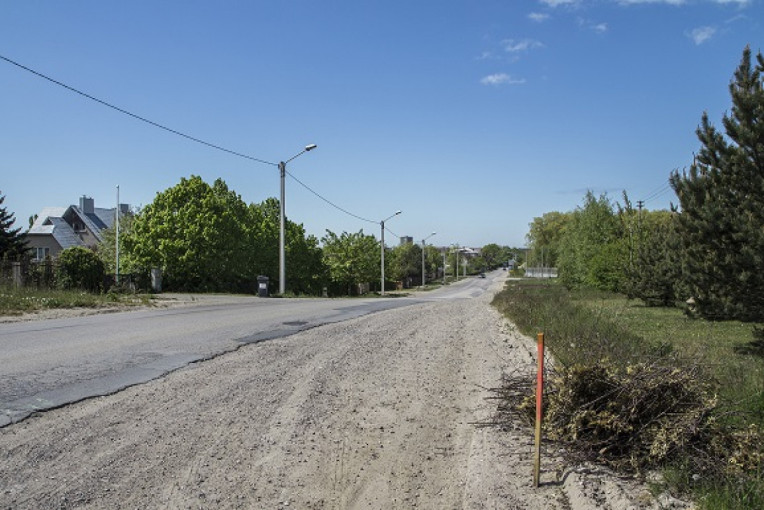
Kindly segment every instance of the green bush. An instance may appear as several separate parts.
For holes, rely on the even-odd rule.
[[[56,277],[58,285],[61,289],[81,289],[93,292],[100,292],[102,288],[105,274],[105,268],[103,263],[94,252],[82,247],[72,247],[66,249],[59,254],[57,272]]]

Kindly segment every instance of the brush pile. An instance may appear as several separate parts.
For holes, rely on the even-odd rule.
[[[693,473],[728,474],[754,469],[761,464],[762,456],[759,431],[753,427],[732,433],[719,424],[719,411],[713,383],[698,364],[667,364],[665,358],[659,362],[643,363],[620,367],[605,360],[593,365],[556,366],[549,369],[545,388],[543,429],[545,437],[565,446],[565,450],[577,459],[599,462],[623,472],[638,472],[676,462],[691,462]],[[530,424],[535,420],[535,380],[527,374],[515,373],[504,377],[501,387],[493,390],[495,399],[499,401],[497,422],[506,422],[518,416]]]

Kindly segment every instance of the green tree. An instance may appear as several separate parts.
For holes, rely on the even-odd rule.
[[[559,274],[564,284],[569,287],[589,287],[615,291],[621,290],[624,270],[628,263],[628,247],[622,236],[619,222],[612,205],[605,193],[596,198],[592,192],[588,191],[584,199],[584,204],[573,212],[568,220],[560,242],[558,260]]]
[[[8,211],[6,207],[2,206],[6,196],[0,192],[0,258],[14,258],[23,255],[27,248],[25,236],[21,232],[21,227],[12,228],[15,221],[14,213]]]
[[[571,213],[563,213],[554,211],[546,213],[540,217],[535,217],[530,224],[530,228],[526,238],[528,242],[528,246],[532,254],[532,260],[527,261],[530,265],[535,266],[556,267],[558,264],[558,259],[561,247],[560,247],[567,225],[571,218]]]
[[[296,294],[306,294],[319,295],[328,281],[328,271],[323,260],[323,254],[316,236],[306,235],[304,226],[287,220],[285,226],[285,251],[287,280],[286,285],[287,291]],[[248,234],[247,241],[248,266],[259,275],[269,276],[271,287],[278,288],[279,268],[278,252],[280,207],[277,199],[269,198],[259,204],[251,204],[248,208],[245,228]]]
[[[279,288],[279,218],[280,212],[279,201],[274,198],[269,198],[259,204],[250,204],[247,211],[245,225],[247,234],[246,247],[248,258],[248,266],[258,275],[269,276],[271,288]],[[288,228],[289,221],[285,229],[288,235],[292,230]],[[287,267],[291,267],[289,258],[287,258]],[[285,252],[290,244],[286,241]],[[291,283],[291,278],[287,278],[287,283]]]
[[[324,262],[322,250],[316,237],[311,235],[306,235],[303,225],[287,221],[286,229],[286,247],[285,247],[288,272],[287,289],[296,294],[307,294],[318,295],[328,281],[329,272]]]
[[[640,242],[636,250],[631,279],[633,283],[632,292],[634,296],[640,298],[649,306],[674,306],[677,300],[678,285],[682,275],[680,239],[677,232],[677,213],[668,211],[643,211],[639,222],[640,236]]]
[[[327,229],[326,234],[322,239],[324,262],[328,269],[331,280],[344,289],[348,295],[354,294],[354,286],[360,283],[370,283],[380,279],[379,243],[374,236],[364,234],[362,229],[356,233],[343,232],[340,236]]]
[[[425,248],[425,261],[426,281],[430,281],[437,277],[439,268],[443,265],[443,258],[442,251],[433,245],[427,244]]]
[[[497,244],[493,243],[490,243],[482,247],[481,252],[481,256],[485,264],[487,269],[495,269],[508,260],[508,257],[505,257],[506,250]]]
[[[81,289],[96,292],[100,291],[102,288],[105,272],[104,264],[93,251],[83,247],[75,246],[64,250],[58,255],[56,274],[56,279],[58,286],[64,289]]]
[[[171,289],[211,291],[252,289],[253,285],[251,271],[247,264],[249,258],[246,247],[248,238],[248,232],[241,220],[247,217],[248,207],[220,178],[211,187],[196,175],[188,179],[182,178],[179,184],[158,194],[152,203],[146,207],[136,219],[129,235],[125,237],[125,245],[134,260],[144,268],[159,267],[164,271],[164,285]]]
[[[723,133],[711,125],[707,113],[703,114],[701,124],[696,132],[702,146],[696,159],[687,172],[673,171],[670,181],[679,199],[681,210],[678,220],[684,255],[684,277],[700,315],[712,319],[737,319],[747,321],[764,321],[764,202],[764,59],[759,52],[754,63],[750,48],[746,47],[730,86],[732,110],[722,118]]]
[[[403,243],[390,250],[389,255],[385,258],[387,263],[389,258],[389,264],[386,268],[386,274],[391,280],[396,281],[403,282],[404,287],[409,287],[412,283],[421,283],[422,259],[422,247],[415,243]]]
[[[140,268],[127,249],[125,245],[125,238],[131,235],[132,230],[135,219],[135,214],[131,213],[120,215],[119,225],[120,229],[120,273],[131,273],[140,271]],[[106,229],[101,232],[102,239],[98,244],[96,252],[103,263],[107,273],[112,274],[116,273],[116,224],[110,228]]]

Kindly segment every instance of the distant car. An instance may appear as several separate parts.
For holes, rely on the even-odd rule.
[[[481,272],[479,275],[480,278],[484,278],[486,277],[485,273]]]

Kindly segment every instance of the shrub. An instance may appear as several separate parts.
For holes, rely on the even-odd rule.
[[[57,277],[58,286],[63,289],[81,289],[99,293],[102,288],[105,272],[105,268],[103,263],[94,252],[82,247],[71,247],[62,251],[58,258]]]

